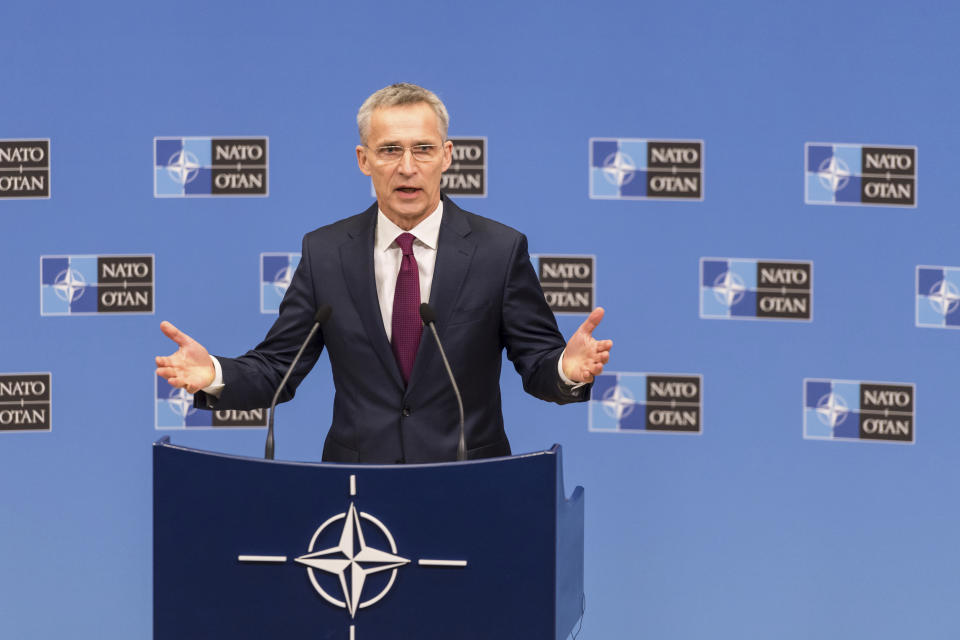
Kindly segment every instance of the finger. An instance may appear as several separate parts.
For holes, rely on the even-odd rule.
[[[183,388],[189,393],[193,394],[200,388],[194,384],[190,383],[184,378],[174,376],[166,380],[173,388]]]
[[[612,347],[612,340],[597,340],[596,343],[596,350],[599,352],[608,352]]]
[[[598,325],[603,318],[605,312],[602,307],[597,307],[590,313],[585,321],[581,325],[577,331],[583,331],[588,334],[592,334],[593,331]]]
[[[178,329],[171,323],[167,321],[163,321],[160,326],[162,332],[177,344],[182,347],[188,345],[192,340],[188,335]]]
[[[175,378],[179,375],[179,370],[173,367],[158,367],[156,370],[157,375],[158,375],[169,381]]]
[[[159,367],[172,367],[176,366],[174,360],[173,356],[157,356],[155,359],[156,365]]]

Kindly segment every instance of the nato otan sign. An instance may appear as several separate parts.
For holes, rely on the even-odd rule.
[[[596,293],[595,256],[583,255],[536,254],[530,257],[534,263],[547,303],[555,314],[589,314],[596,304],[595,297]]]
[[[807,204],[842,205],[878,205],[908,207],[915,207],[917,203],[917,146],[872,145],[840,143],[806,143],[805,148],[805,200]]]
[[[804,379],[804,438],[824,440],[871,441],[895,442],[912,444],[915,440],[915,386],[910,383],[875,382],[827,379]]]
[[[12,373],[10,374],[0,374],[0,432],[31,431],[50,431],[52,427],[51,410],[51,373]]]
[[[268,196],[268,137],[235,137],[223,138],[201,137],[156,137],[154,141],[154,196],[158,198],[236,196]]]
[[[50,197],[50,161],[49,157],[50,139],[0,139],[0,199],[35,198],[44,199]]]
[[[62,255],[41,257],[41,316],[63,316],[117,314],[153,314],[155,307],[154,255]]]
[[[589,430],[595,432],[613,432],[636,433],[665,432],[696,434],[702,433],[702,376],[695,374],[680,374],[613,372],[605,372],[594,379],[589,406]]]

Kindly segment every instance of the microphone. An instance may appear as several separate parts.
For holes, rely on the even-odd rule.
[[[325,323],[329,318],[332,313],[332,306],[323,304],[319,307],[314,316],[314,322],[308,334],[277,388],[274,394],[269,411],[268,430],[265,446],[265,459],[270,460],[274,460],[274,417],[275,407],[282,389],[284,388],[292,372],[302,355],[307,345],[315,335],[321,324]]]
[[[438,335],[435,324],[436,317],[434,311],[427,302],[420,305],[420,315],[424,324],[430,328],[436,342],[458,404],[459,414],[459,439],[457,451],[457,461],[466,461],[466,452],[464,418],[464,410],[460,392],[444,350]]]

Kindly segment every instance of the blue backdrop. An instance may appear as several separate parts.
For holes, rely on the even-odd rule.
[[[273,320],[259,309],[259,254],[299,251],[301,234],[370,205],[370,181],[355,168],[355,112],[366,95],[394,81],[412,81],[437,91],[451,112],[451,135],[488,138],[488,196],[458,203],[528,233],[531,253],[597,256],[597,301],[609,311],[597,335],[615,340],[609,370],[703,375],[703,435],[590,433],[587,404],[556,408],[524,395],[511,366],[502,377],[505,416],[516,453],[564,445],[567,483],[587,487],[587,611],[580,638],[956,637],[960,520],[951,501],[958,488],[954,332],[915,326],[917,265],[959,265],[954,185],[957,7],[888,2],[338,3],[173,2],[6,3],[0,10],[0,139],[50,139],[51,198],[0,201],[0,250],[5,300],[0,316],[0,373],[51,372],[53,426],[49,433],[0,433],[0,638],[147,638],[151,632],[151,443],[166,433],[185,446],[250,455],[262,452],[263,429],[162,432],[155,428],[153,356],[173,351],[157,326],[168,318],[217,353],[238,354],[257,342]],[[588,194],[590,137],[702,140],[705,148],[704,199],[690,202],[591,199]],[[915,208],[805,205],[804,144],[822,142],[917,146],[919,196]],[[163,137],[269,137],[269,196],[249,198],[154,198],[153,139]],[[699,317],[701,257],[813,261],[814,322],[709,320]],[[916,444],[804,440],[803,379],[884,380],[916,385]],[[41,255],[155,255],[156,314],[41,317]],[[319,460],[333,393],[329,368],[323,358],[291,404],[278,410],[278,459]],[[583,316],[559,317],[565,335],[573,332]]]

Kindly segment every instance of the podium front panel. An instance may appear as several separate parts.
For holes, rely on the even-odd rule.
[[[555,639],[557,455],[547,453],[455,464],[392,466],[286,463],[212,454],[160,444],[154,447],[154,627],[157,640],[193,638],[256,638],[375,640],[398,638],[478,640],[521,638],[526,640]]]

